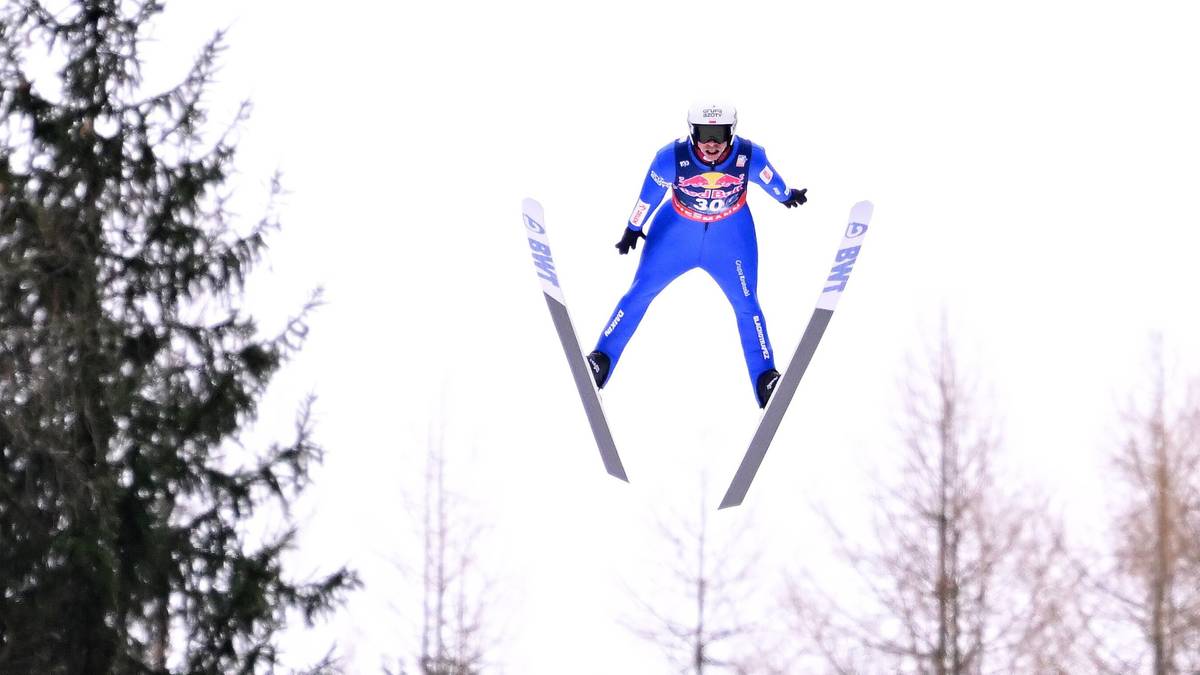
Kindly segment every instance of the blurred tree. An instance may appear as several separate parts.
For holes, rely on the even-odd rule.
[[[480,534],[480,527],[474,522],[465,522],[457,505],[457,496],[446,491],[446,457],[440,439],[430,445],[426,464],[424,506],[423,625],[420,662],[422,675],[476,675],[484,659],[482,639],[485,607],[482,595],[473,594],[471,574],[478,572],[472,545]]]
[[[478,556],[477,549],[485,528],[463,496],[447,486],[447,455],[443,432],[431,433],[426,453],[423,488],[419,506],[412,510],[419,511],[419,535],[422,541],[420,653],[416,660],[419,675],[478,675],[489,661],[489,651],[498,627],[488,621],[489,602],[492,598],[493,587]],[[404,675],[408,672],[401,661],[395,669],[384,668],[387,675]]]
[[[1127,405],[1124,415],[1126,437],[1115,457],[1115,478],[1111,493],[1120,505],[1114,524],[1114,568],[1092,576],[1108,601],[1103,611],[1096,612],[1095,627],[1107,648],[1102,653],[1106,672],[1169,675],[1200,672],[1200,387],[1194,379],[1185,387],[1176,387],[1167,374],[1161,338],[1154,339],[1148,391]]]
[[[331,608],[356,580],[346,569],[303,583],[287,579],[281,558],[293,541],[293,528],[248,542],[244,525],[266,504],[286,505],[298,494],[321,450],[310,439],[309,400],[300,413],[294,440],[256,452],[226,453],[251,421],[270,378],[303,340],[307,308],[276,338],[260,339],[252,320],[228,308],[263,248],[271,215],[243,236],[233,233],[226,204],[234,148],[225,136],[206,144],[202,95],[212,79],[221,36],[204,46],[183,82],[166,92],[143,96],[140,90],[139,34],[163,7],[155,1],[81,0],[48,8],[33,0],[8,0],[0,11],[0,673],[263,673],[279,664],[275,638],[293,609],[309,621]],[[27,60],[33,46],[46,47],[57,76],[32,77]]]
[[[758,627],[745,616],[755,611],[751,604],[754,556],[746,552],[741,544],[746,531],[740,530],[727,536],[715,536],[709,521],[709,505],[704,497],[706,481],[702,481],[697,517],[660,517],[658,529],[669,545],[671,562],[662,566],[671,576],[652,576],[647,581],[654,589],[630,590],[639,610],[638,616],[623,623],[637,636],[660,647],[681,672],[700,675],[717,671],[740,673],[757,672],[759,661],[751,643]]]
[[[963,378],[945,326],[927,367],[913,368],[906,385],[902,467],[897,476],[881,480],[882,494],[877,506],[874,531],[877,541],[870,546],[853,544],[835,525],[840,554],[859,583],[844,585],[820,583],[810,572],[793,579],[790,602],[798,631],[826,672],[849,673],[885,672],[960,675],[991,673],[1075,673],[1087,671],[1080,611],[1072,598],[1081,574],[1068,555],[1059,526],[1048,517],[1043,504],[1015,486],[1004,486],[995,476],[992,462],[1001,444],[990,417],[975,400],[974,387]]]

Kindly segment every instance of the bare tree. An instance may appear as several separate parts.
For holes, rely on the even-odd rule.
[[[1113,570],[1094,579],[1109,600],[1112,610],[1095,623],[1103,635],[1112,636],[1104,663],[1111,672],[1149,672],[1159,675],[1200,672],[1200,462],[1200,392],[1194,379],[1177,392],[1168,378],[1160,339],[1154,340],[1148,396],[1128,403],[1122,419],[1127,435],[1115,457],[1116,493],[1121,501],[1114,523]],[[1141,639],[1131,641],[1118,639],[1132,633]]]
[[[755,632],[755,626],[742,617],[751,601],[751,566],[754,556],[747,554],[741,544],[745,529],[724,537],[714,533],[708,504],[703,496],[707,491],[702,488],[697,517],[659,517],[659,530],[671,550],[670,578],[658,577],[647,580],[656,589],[671,588],[671,593],[632,592],[639,611],[638,618],[625,621],[625,626],[638,636],[659,646],[683,673],[702,675],[715,669],[738,673],[747,672],[747,653],[736,653],[739,648],[746,649],[745,639]]]
[[[492,585],[477,556],[476,546],[485,528],[469,507],[466,499],[448,486],[447,456],[443,434],[439,431],[432,433],[427,449],[423,488],[419,509],[420,533],[423,543],[420,653],[416,659],[419,675],[478,675],[487,659],[493,626],[487,624],[487,611],[492,592]],[[407,671],[401,666],[395,673],[404,675]]]
[[[902,467],[894,477],[879,480],[881,490],[874,520],[875,541],[869,547],[853,541],[827,517],[855,583],[844,585],[821,583],[813,573],[801,572],[790,583],[789,601],[799,634],[805,638],[809,658],[835,673],[893,672],[956,675],[991,673],[1074,673],[1083,661],[1079,640],[1081,619],[1070,590],[1078,583],[1077,567],[1069,563],[1060,526],[1047,515],[1044,501],[1005,487],[993,466],[1001,446],[994,419],[979,401],[974,384],[963,376],[944,323],[939,344],[923,368],[910,368],[905,394]]]

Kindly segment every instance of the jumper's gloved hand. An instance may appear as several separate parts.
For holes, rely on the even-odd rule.
[[[620,241],[615,245],[621,255],[627,254],[630,249],[636,249],[639,238],[645,238],[645,234],[641,231],[632,229],[627,227]]]
[[[807,200],[806,194],[807,188],[803,189],[792,189],[787,200],[782,203],[789,208],[805,204]]]

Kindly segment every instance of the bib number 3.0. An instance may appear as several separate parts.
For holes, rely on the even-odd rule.
[[[696,210],[712,213],[717,213],[725,209],[726,203],[724,199],[717,199],[695,198]]]

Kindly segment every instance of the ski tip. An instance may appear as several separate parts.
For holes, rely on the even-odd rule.
[[[614,445],[610,447],[611,452],[604,455],[602,459],[606,471],[609,475],[626,483],[630,483],[623,465]]]
[[[542,206],[537,200],[528,197],[522,200],[522,208],[523,212],[528,213],[536,212],[540,214],[542,211]]]
[[[741,505],[745,498],[749,486],[738,486],[739,481],[735,475],[734,481],[730,485],[725,493],[719,506],[718,510],[734,507]]]
[[[855,204],[852,208],[850,214],[850,221],[865,224],[869,222],[873,213],[873,203],[867,200],[863,200]]]

